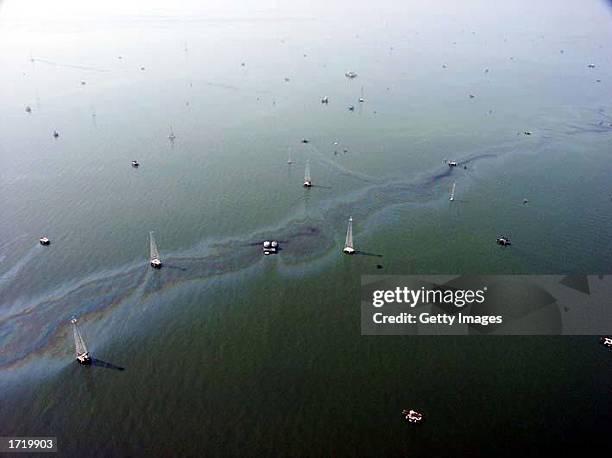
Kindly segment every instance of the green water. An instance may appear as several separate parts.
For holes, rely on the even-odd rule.
[[[302,3],[242,2],[238,5],[147,2],[83,5],[78,2],[0,1],[0,270],[0,435],[54,435],[64,456],[313,456],[466,456],[593,444],[604,447],[610,424],[610,356],[593,337],[361,337],[359,313],[360,275],[378,273],[609,273],[612,260],[611,174],[612,110],[609,99],[612,80],[610,8],[607,2],[479,2],[454,3],[383,2],[375,9],[367,2]],[[81,368],[74,362],[69,319],[76,314],[93,356],[107,364]],[[353,215],[356,247],[371,256],[340,256],[348,217]],[[148,233],[154,229],[165,267],[156,272],[148,267]],[[420,428],[409,428],[399,414],[406,406],[425,411],[429,421]],[[283,250],[274,257],[262,257],[258,241],[279,238]],[[306,160],[310,160],[315,187],[305,191],[301,186]],[[513,248],[501,251],[493,242],[501,234],[511,235]],[[448,169],[446,159],[463,160],[467,168]],[[43,233],[53,240],[48,248],[36,244]],[[457,182],[456,201],[448,203],[448,191]],[[348,69],[359,73],[353,81],[343,75]],[[169,142],[170,125],[178,138]]]

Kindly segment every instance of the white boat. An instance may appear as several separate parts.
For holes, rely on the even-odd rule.
[[[312,186],[312,182],[310,170],[310,164],[309,160],[307,160],[305,170],[304,181],[303,186],[306,187],[310,187]]]
[[[450,161],[447,161],[448,166],[451,167],[456,167],[458,165],[457,161],[452,160],[448,160]]]
[[[278,241],[272,240],[274,241],[264,241],[263,244],[263,251],[265,255],[276,254],[278,249]]]
[[[73,326],[73,333],[74,337],[75,345],[76,358],[79,363],[85,365],[91,364],[92,361],[86,346],[83,338],[77,325],[77,318],[72,318],[71,322]]]
[[[173,131],[172,127],[170,127],[170,135],[169,133],[168,138],[170,141],[174,141],[176,137]]]
[[[45,236],[44,236],[39,239],[39,243],[42,245],[48,245],[50,244],[50,240]]]
[[[139,162],[136,160],[132,160],[131,163],[132,167],[137,167],[135,168],[139,167]]]
[[[159,253],[157,245],[154,238],[153,231],[150,231],[150,263],[153,268],[161,268],[162,264]]]
[[[411,409],[409,410],[403,409],[402,413],[407,421],[411,423],[418,423],[422,422],[424,418],[422,413],[419,412]]]
[[[360,104],[361,103],[365,102],[364,95],[364,89],[362,85],[361,88],[361,95],[359,99]]]
[[[352,79],[358,76],[357,75],[355,72],[351,71],[347,71],[346,73],[345,71],[345,76],[348,78]]]
[[[352,217],[350,217],[348,223],[347,231],[346,235],[345,244],[343,251],[346,254],[351,255],[355,253],[356,251],[354,248],[353,243],[352,222]]]
[[[612,349],[612,337],[605,337],[605,336],[600,339],[601,344],[607,347]]]
[[[509,246],[512,244],[510,239],[508,238],[510,237],[502,236],[500,237],[498,237],[496,241],[497,244],[503,246]]]
[[[449,198],[450,201],[454,201],[455,200],[455,196],[456,182],[454,182],[452,186]]]

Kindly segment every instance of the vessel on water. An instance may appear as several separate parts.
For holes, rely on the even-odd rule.
[[[612,337],[605,336],[600,339],[600,343],[608,348],[612,349]]]
[[[501,246],[509,246],[512,244],[510,239],[509,238],[505,236],[502,236],[497,238],[496,243]]]
[[[42,245],[49,245],[50,243],[50,239],[45,236],[44,236],[39,239],[39,243]]]
[[[328,104],[329,101],[327,96],[323,96],[325,97],[322,97],[321,102],[323,104]]]
[[[309,160],[307,160],[305,170],[304,181],[303,186],[308,188],[312,186],[312,183],[310,169],[310,164]]]
[[[291,151],[290,147],[289,149],[288,147],[288,157],[287,164],[292,164]]]
[[[77,318],[72,318],[71,322],[73,326],[73,331],[75,344],[76,358],[79,364],[86,365],[91,364],[92,360],[90,356],[86,346],[83,338],[77,325]]]
[[[354,111],[355,109],[354,105],[351,105],[347,107],[348,111]]]
[[[264,255],[276,254],[278,249],[278,241],[274,240],[270,241],[264,241],[263,244],[263,249]]]
[[[449,197],[449,201],[453,201],[455,200],[455,196],[456,182],[454,182],[451,189]]]
[[[450,161],[447,161],[448,166],[451,167],[456,167],[458,165],[457,161],[452,160],[448,160]]]
[[[139,167],[139,162],[136,160],[132,160],[131,163],[132,167],[136,167],[135,168]]]
[[[25,110],[27,113],[31,113],[32,111],[31,107],[30,106],[26,106]]]
[[[402,414],[408,422],[413,423],[420,423],[422,422],[424,418],[423,414],[419,412],[412,409],[408,410],[409,409],[403,409]]]
[[[153,231],[150,231],[150,265],[154,268],[161,268],[162,264],[159,253],[157,245],[154,238]]]
[[[345,71],[345,76],[350,79],[357,77],[357,74],[355,72],[351,71],[347,71],[346,73]]]
[[[361,87],[361,94],[359,100],[358,98],[359,103],[361,103],[365,102],[364,95],[364,89],[362,85]]]
[[[59,137],[59,133],[55,130],[54,129],[53,136],[54,138],[58,138]]]
[[[353,245],[352,218],[353,217],[350,217],[348,223],[347,232],[346,234],[345,245],[343,249],[343,253],[350,255],[354,254],[356,252]]]
[[[176,137],[173,131],[172,127],[170,127],[170,132],[168,136],[168,138],[170,141],[174,141]]]

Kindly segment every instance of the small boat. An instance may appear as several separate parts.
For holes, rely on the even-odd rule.
[[[357,76],[357,74],[355,72],[351,71],[347,71],[346,73],[345,71],[345,76],[350,79],[356,78]]]
[[[309,160],[307,160],[305,169],[305,173],[303,186],[308,188],[312,186],[312,183],[310,169],[310,165]]]
[[[354,254],[356,252],[353,245],[352,223],[352,217],[350,217],[348,223],[347,232],[346,234],[345,245],[343,249],[343,253],[350,255]]]
[[[588,68],[594,68],[596,67],[595,64],[591,63],[592,64],[588,64]]]
[[[153,231],[150,231],[150,265],[154,268],[161,268],[162,264],[159,253],[158,248],[153,235]]]
[[[497,238],[496,243],[501,246],[509,246],[511,245],[511,241],[508,237],[502,236]]]
[[[137,160],[132,160],[131,163],[132,167],[136,167],[135,168],[139,167],[140,164],[139,163]]]
[[[176,138],[176,137],[173,131],[172,127],[170,127],[170,135],[169,133],[168,138],[170,141],[174,141]]]
[[[91,364],[92,360],[79,329],[77,326],[77,318],[72,318],[71,322],[73,326],[73,332],[75,344],[76,358],[79,363],[83,365],[87,365]]]
[[[453,160],[448,160],[450,161],[447,161],[448,166],[451,167],[456,167],[458,164],[458,162]]]
[[[328,104],[329,101],[327,96],[323,96],[325,97],[322,97],[321,102],[323,104]]]
[[[54,130],[53,135],[54,138],[58,138],[59,137],[59,133],[58,132]]]
[[[39,243],[42,245],[50,245],[50,239],[45,236],[44,236],[39,239]]]
[[[410,409],[411,410],[403,409],[402,414],[408,422],[413,423],[421,423],[424,419],[424,418],[423,414],[417,411]]]
[[[287,164],[291,165],[292,163],[291,153],[291,149],[289,147],[288,149],[288,157]]]
[[[523,204],[526,204],[530,201],[528,199],[524,198],[523,200]]]
[[[453,201],[455,200],[455,196],[456,182],[454,182],[452,186],[451,191],[449,197],[449,201]]]
[[[354,111],[355,109],[354,105],[351,105],[347,107],[348,111]]]
[[[264,255],[276,254],[278,249],[278,241],[272,240],[274,241],[264,241],[263,244],[263,249]]]
[[[300,141],[304,144],[310,143],[309,142],[309,140],[305,138]]]
[[[361,95],[359,99],[358,98],[359,103],[363,103],[365,102],[364,95],[364,89],[362,85],[361,87]]]
[[[608,348],[612,349],[612,337],[605,337],[607,336],[601,337],[600,342],[600,343]]]
[[[27,113],[31,113],[32,111],[32,110],[30,106],[26,106],[25,109],[25,110]]]
[[[530,131],[524,131],[524,133],[523,131],[524,135],[528,136],[532,135],[532,132]]]

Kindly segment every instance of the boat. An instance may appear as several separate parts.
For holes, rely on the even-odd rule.
[[[451,167],[456,167],[458,165],[457,161],[452,160],[448,160],[450,161],[447,161],[448,166]]]
[[[595,64],[591,63],[592,64],[588,64],[588,68],[594,68],[596,67]]]
[[[304,144],[310,143],[309,142],[309,140],[305,138],[303,138],[301,142]]]
[[[352,217],[350,217],[348,223],[347,232],[346,234],[345,245],[343,249],[343,253],[350,255],[354,254],[356,252],[353,245],[352,221]]]
[[[526,204],[530,201],[526,198],[523,199],[523,204]]]
[[[523,131],[524,135],[528,136],[532,135],[532,132],[530,131],[524,131],[524,133]]]
[[[161,268],[162,264],[157,246],[157,245],[154,238],[153,231],[150,231],[150,263],[153,268]]]
[[[609,337],[605,336],[600,338],[600,343],[608,348],[612,349],[612,337]]]
[[[173,131],[172,127],[170,127],[170,135],[169,133],[168,138],[170,141],[174,141],[176,137]]]
[[[364,95],[364,90],[362,85],[361,87],[361,95],[359,99],[358,98],[359,103],[361,103],[365,102]]]
[[[347,71],[346,73],[345,71],[345,76],[350,79],[356,78],[357,76],[357,74],[355,72],[351,71]]]
[[[454,201],[455,197],[456,182],[454,182],[452,186],[449,198],[450,201]]]
[[[307,160],[305,170],[304,181],[303,186],[308,188],[312,186],[312,183],[310,169],[310,165],[309,160]]]
[[[139,162],[136,160],[132,160],[131,163],[132,167],[136,167],[135,168],[139,167]]]
[[[511,241],[508,237],[504,236],[502,236],[497,238],[496,243],[501,246],[509,246],[511,245]]]
[[[288,157],[287,164],[291,165],[292,163],[291,153],[291,149],[289,147],[288,149]]]
[[[354,111],[355,109],[356,108],[352,105],[351,105],[347,107],[348,111]]]
[[[44,236],[39,239],[39,243],[42,245],[50,245],[50,239],[45,236]]]
[[[26,106],[25,110],[27,113],[31,113],[32,111],[31,107],[30,106]]]
[[[278,241],[273,240],[271,241],[264,241],[263,244],[263,249],[264,255],[276,254],[278,249]]]
[[[408,422],[413,423],[421,423],[424,419],[424,418],[423,414],[419,412],[412,409],[408,410],[409,409],[403,409],[402,414]]]
[[[58,132],[54,130],[53,135],[54,138],[58,138],[59,137],[59,133]]]
[[[87,365],[91,364],[92,360],[79,329],[77,325],[77,318],[72,318],[71,322],[73,326],[73,331],[75,344],[76,358],[79,363],[83,365]]]
[[[328,104],[329,101],[327,96],[323,96],[325,97],[322,97],[321,102],[323,104]]]

